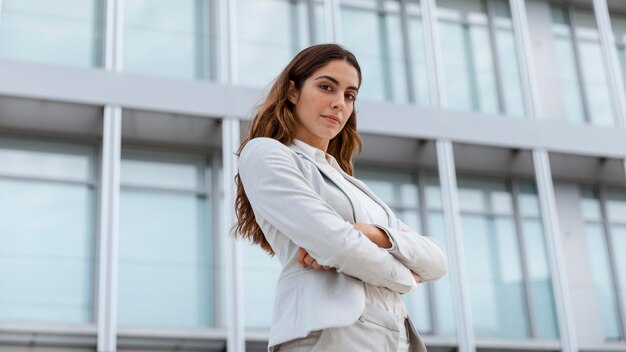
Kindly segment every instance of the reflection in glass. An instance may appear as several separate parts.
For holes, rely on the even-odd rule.
[[[606,72],[604,66],[597,27],[594,15],[591,10],[569,7],[551,4],[552,29],[555,45],[557,63],[565,112],[568,120],[580,123],[589,123],[600,126],[614,126],[614,120],[612,103],[610,97]]]
[[[626,192],[615,188],[609,188],[599,189],[586,186],[581,186],[581,208],[585,222],[585,230],[589,257],[591,262],[594,288],[601,315],[604,338],[608,340],[617,340],[622,338],[620,323],[620,313],[618,308],[618,295],[621,295],[622,302],[625,298],[623,286],[626,281],[626,273],[623,269],[626,265],[624,258],[626,254],[626,222],[611,220],[608,216],[610,208],[626,207]],[[607,201],[603,208],[601,198]],[[613,282],[613,273],[618,281]],[[626,312],[621,312],[622,316],[626,316]]]
[[[212,32],[209,17],[211,13],[209,0],[180,0],[176,2],[144,0],[125,0],[123,4],[124,10],[124,50],[123,67],[124,71],[143,74],[188,79],[210,79],[211,52],[216,46],[216,34]]]
[[[538,198],[533,182],[513,180],[509,182],[480,178],[460,177],[458,181],[459,195],[466,259],[475,332],[477,336],[489,338],[539,338],[554,339],[558,338],[558,328],[552,287]],[[536,334],[531,336],[531,325]]]
[[[520,72],[510,11],[507,2],[498,0],[485,2],[477,0],[438,0],[437,5],[438,21],[440,36],[442,56],[446,94],[446,103],[449,108],[487,113],[502,113],[513,116],[523,116],[525,112],[524,107]]]
[[[15,60],[33,61],[54,64],[82,67],[97,67],[102,65],[103,30],[104,26],[104,12],[102,0],[57,0],[53,1],[39,0],[2,0],[0,4],[0,57]]]
[[[209,171],[204,157],[181,156],[177,163],[167,164],[172,155],[163,155],[160,163],[155,160],[157,153],[145,153],[146,163],[138,163],[137,156],[141,153],[130,153],[135,158],[130,162],[122,161],[122,187],[120,203],[119,276],[119,302],[118,319],[120,325],[131,326],[192,327],[208,327],[214,325],[214,286],[213,242],[211,234],[211,204],[201,181]],[[196,180],[197,184],[185,184],[189,179],[187,170],[196,164],[195,174],[203,175]],[[141,182],[139,175],[160,175],[153,183]],[[181,182],[178,187],[171,181],[179,177]],[[174,188],[186,189],[180,192]],[[133,170],[124,170],[127,166]],[[128,154],[124,151],[123,158]]]

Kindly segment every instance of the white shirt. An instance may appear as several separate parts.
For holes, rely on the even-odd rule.
[[[305,152],[329,172],[342,176],[337,178],[343,182],[342,187],[351,193],[358,201],[354,206],[362,207],[362,213],[366,215],[366,222],[372,224],[386,227],[389,226],[387,214],[383,208],[365,193],[349,181],[345,179],[339,171],[341,168],[333,156],[325,153],[319,149],[295,138],[292,143],[297,146]],[[365,291],[365,298],[366,302],[382,308],[404,318],[407,318],[407,311],[400,294],[387,288],[364,283]]]

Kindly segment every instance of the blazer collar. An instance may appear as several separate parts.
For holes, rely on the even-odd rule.
[[[356,207],[355,204],[357,201],[349,190],[345,189],[344,183],[338,178],[339,176],[329,171],[327,167],[326,167],[316,160],[312,150],[307,150],[306,146],[300,146],[297,144],[305,143],[298,140],[299,143],[292,143],[288,147],[298,154],[311,161],[318,169],[322,173],[330,180],[341,190],[342,190],[349,200],[353,209],[354,219],[355,222],[364,222],[365,216],[361,211],[362,207]],[[337,165],[336,170],[347,180],[362,191],[371,198],[384,209],[388,216],[389,226],[393,226],[395,219],[393,213],[389,207],[380,199],[361,181],[346,173]],[[323,153],[320,149],[319,153]],[[333,158],[332,162],[336,162]],[[333,165],[325,165],[331,167]]]

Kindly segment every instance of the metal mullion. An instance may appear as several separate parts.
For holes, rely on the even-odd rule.
[[[214,319],[216,327],[224,327],[228,325],[226,310],[227,295],[224,289],[226,280],[225,274],[224,270],[219,270],[226,259],[224,258],[226,237],[221,235],[223,226],[221,212],[223,203],[222,180],[219,176],[222,163],[221,151],[214,151],[211,166],[211,192],[213,196],[211,200],[212,208],[211,216],[212,222],[212,230],[214,242],[213,258],[214,268],[214,274],[213,287],[215,288],[214,293],[215,298],[213,303],[215,315]]]
[[[387,26],[386,13],[384,10],[384,0],[376,0],[377,7],[374,11],[377,19],[378,31],[378,35],[380,36],[381,48],[381,70],[383,73],[383,83],[385,100],[389,101],[393,101],[394,95],[392,82],[393,76],[391,71],[390,52],[388,38],[389,38]]]
[[[568,284],[564,252],[554,190],[548,152],[544,149],[533,149],[533,164],[536,176],[536,180],[540,203],[547,249],[552,285],[554,290],[555,306],[558,322],[559,334],[563,352],[578,352],[579,348],[576,334],[574,313]]]
[[[469,293],[469,288],[466,273],[463,239],[455,165],[452,141],[444,139],[436,140],[436,151],[442,195],[442,200],[444,208],[445,234],[447,240],[450,266],[454,269],[450,271],[453,302],[457,319],[456,323],[458,347],[458,352],[476,352],[476,347]]]
[[[301,0],[306,1],[308,24],[309,36],[309,45],[312,45],[318,42],[316,37],[317,35],[316,27],[317,27],[315,19],[315,0]]]
[[[600,40],[604,61],[607,71],[607,80],[608,80],[612,104],[614,108],[614,121],[618,127],[626,128],[626,101],[624,84],[618,59],[617,52],[614,43],[614,34],[611,25],[609,13],[606,0],[593,0],[594,13],[600,34]]]
[[[436,5],[435,0],[420,0],[422,16],[422,24],[424,36],[425,54],[427,68],[430,97],[430,102],[433,107],[439,108],[445,105],[446,100],[445,97],[443,69],[441,58],[441,51],[438,28],[438,22],[436,14]]]
[[[616,301],[618,313],[617,315],[620,334],[622,340],[626,335],[626,328],[624,320],[624,303],[622,300],[619,289],[620,283],[616,268],[617,268],[615,257],[615,253],[613,249],[613,243],[611,235],[611,227],[608,218],[608,214],[606,206],[607,201],[604,187],[598,186],[597,188],[601,210],[602,220],[609,259],[610,267],[610,274],[613,281],[614,292],[616,296]]]
[[[528,271],[528,264],[526,256],[526,246],[524,238],[524,233],[522,223],[523,219],[520,213],[519,202],[519,188],[517,179],[510,179],[510,184],[513,203],[513,211],[516,231],[520,254],[522,274],[528,312],[528,327],[531,339],[536,339],[538,336],[536,318],[533,309],[533,300],[532,291],[530,285],[530,279]]]
[[[341,28],[341,16],[340,18],[341,7],[340,0],[325,0],[326,26],[326,33],[327,41],[333,43],[342,43]]]
[[[411,50],[412,44],[409,38],[408,18],[407,11],[406,0],[400,0],[400,18],[402,33],[403,50],[407,80],[407,85],[408,101],[413,103],[417,103],[417,96],[415,90],[413,71]]]
[[[224,193],[222,204],[224,209],[222,231],[223,235],[227,237],[226,242],[226,253],[224,262],[226,283],[226,289],[227,341],[227,352],[245,352],[244,309],[243,260],[243,244],[232,235],[229,227],[237,221],[234,213],[236,192],[235,186],[232,181],[237,173],[237,157],[235,153],[240,145],[240,123],[238,118],[230,117],[224,119],[222,125],[222,155],[223,169],[222,182]]]
[[[502,74],[499,58],[497,42],[496,37],[495,16],[495,9],[494,11],[492,0],[483,0],[486,7],[488,26],[489,37],[492,50],[492,55],[494,66],[494,70],[496,82],[496,92],[498,103],[498,108],[501,113],[506,115],[506,106],[503,95],[504,87],[503,89]]]
[[[481,111],[479,92],[477,80],[477,68],[475,64],[474,55],[473,44],[471,36],[471,32],[472,24],[462,24],[463,47],[464,51],[467,56],[468,67],[474,72],[469,72],[470,89],[471,105],[472,110]]]
[[[108,71],[118,72],[122,70],[123,46],[123,4],[122,0],[106,0],[105,9],[106,9],[105,26],[105,53],[104,68]]]
[[[428,211],[426,203],[425,190],[425,181],[424,172],[420,171],[415,176],[417,184],[418,198],[419,205],[418,212],[420,218],[421,228],[420,230],[423,235],[430,233],[428,223]],[[435,296],[434,283],[430,283],[425,287],[427,287],[429,306],[429,311],[431,323],[431,334],[435,335],[439,334],[439,325],[437,317],[436,301]]]
[[[592,122],[589,108],[585,82],[584,81],[584,76],[582,70],[582,64],[580,56],[580,52],[578,46],[578,37],[576,33],[576,25],[574,13],[574,9],[570,4],[565,6],[566,9],[565,14],[567,18],[569,27],[571,32],[570,39],[573,46],[574,56],[575,61],[576,65],[576,70],[578,78],[580,83],[579,88],[582,100],[585,122],[591,124]]]
[[[101,187],[99,207],[99,249],[98,280],[97,341],[98,351],[115,351],[117,347],[117,331],[118,243],[119,230],[118,226],[119,212],[121,151],[121,139],[122,111],[120,107],[106,105],[104,109],[101,178]]]

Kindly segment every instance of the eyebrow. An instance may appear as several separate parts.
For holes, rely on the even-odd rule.
[[[316,80],[323,79],[327,79],[334,83],[336,85],[340,86],[340,82],[334,78],[330,76],[326,75],[323,75],[318,77],[314,79]],[[354,90],[358,92],[358,88],[353,86],[348,86],[347,89],[349,89]]]

